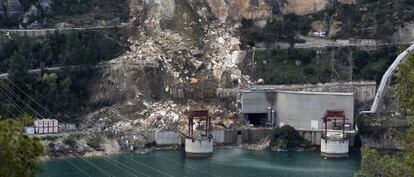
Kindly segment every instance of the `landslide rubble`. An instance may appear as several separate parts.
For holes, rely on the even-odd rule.
[[[223,103],[216,98],[216,88],[240,88],[251,84],[250,77],[242,73],[238,65],[244,62],[247,53],[240,49],[240,40],[236,33],[238,24],[229,23],[213,17],[206,3],[181,0],[172,1],[150,0],[130,0],[131,19],[128,24],[131,35],[129,39],[129,51],[119,57],[107,62],[99,78],[91,86],[93,93],[91,101],[94,105],[107,105],[85,116],[85,124],[82,129],[96,129],[118,133],[152,129],[159,130],[171,130],[185,133],[187,124],[186,113],[191,109],[209,109],[214,119],[214,127],[219,128],[231,128],[238,125],[238,120],[235,105]],[[179,24],[184,26],[170,25],[161,25],[165,23],[175,23],[182,16],[185,21]],[[196,32],[190,35],[188,31]],[[176,8],[185,6],[189,8]]]

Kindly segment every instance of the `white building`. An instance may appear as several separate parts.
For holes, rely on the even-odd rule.
[[[25,127],[25,130],[26,134],[31,135],[35,134],[35,130],[34,127]]]
[[[39,120],[35,120],[34,125],[36,135],[37,134],[49,134],[58,133],[59,131],[58,120],[54,119],[37,119]]]

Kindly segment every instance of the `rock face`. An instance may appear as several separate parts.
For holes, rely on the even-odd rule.
[[[282,7],[281,11],[285,14],[293,13],[299,15],[304,15],[316,12],[323,10],[330,4],[330,0],[287,0],[286,4]]]
[[[406,24],[396,32],[394,34],[392,37],[392,40],[395,41],[400,41],[409,42],[414,40],[414,24],[410,23],[412,24]]]
[[[378,138],[373,138],[361,137],[361,141],[362,145],[367,146],[371,148],[381,149],[388,150],[404,150],[405,148],[402,142],[398,141],[397,138],[392,136],[391,133],[388,133]]]
[[[0,19],[8,20],[9,22],[19,24],[25,27],[38,27],[40,22],[42,22],[42,17],[52,14],[52,4],[53,4],[52,0],[41,0],[33,1],[31,6],[27,9],[25,10],[19,0],[7,0],[3,2],[0,2]]]
[[[0,18],[8,18],[9,20],[13,21],[17,21],[21,18],[24,13],[23,7],[22,6],[19,0],[6,0],[0,2]],[[7,14],[7,17],[6,16]]]
[[[207,0],[207,3],[211,11],[214,16],[222,21],[229,20],[233,20],[238,21],[242,18],[256,20],[263,20],[269,17],[274,13],[279,14],[288,14],[292,13],[298,15],[305,15],[317,12],[325,9],[335,2],[331,0],[265,0],[223,0]],[[355,3],[355,0],[341,0],[340,3],[350,4]]]
[[[263,1],[261,1],[256,4],[252,5],[250,0],[207,0],[208,5],[211,10],[212,14],[221,21],[230,20],[240,21],[242,17],[243,18],[255,20],[262,20],[272,15],[272,7]]]

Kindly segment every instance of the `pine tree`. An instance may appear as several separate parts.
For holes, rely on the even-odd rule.
[[[13,120],[7,120],[5,121],[0,121],[0,176],[5,177],[35,177],[41,170],[37,163],[37,158],[43,154],[43,147],[38,138],[33,138],[26,135],[24,133],[23,123],[19,121]]]

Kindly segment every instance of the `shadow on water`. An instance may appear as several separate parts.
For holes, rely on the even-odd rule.
[[[226,177],[255,177],[259,176],[274,177],[293,177],[297,176],[316,177],[351,177],[359,169],[361,156],[359,151],[352,151],[349,159],[343,160],[326,160],[320,157],[319,152],[284,152],[262,151],[254,151],[242,149],[220,148],[216,148],[213,157],[205,159],[189,159],[185,158],[185,153],[181,150],[159,150],[144,154],[131,153],[106,157],[88,158],[84,160],[78,159],[73,159],[68,162],[63,160],[59,160],[49,161],[42,164],[46,172],[38,176],[41,177],[88,176],[114,176],[119,177],[130,176],[179,177],[184,176],[215,177],[219,176]],[[76,167],[69,165],[73,163]],[[83,174],[81,170],[87,174]]]

